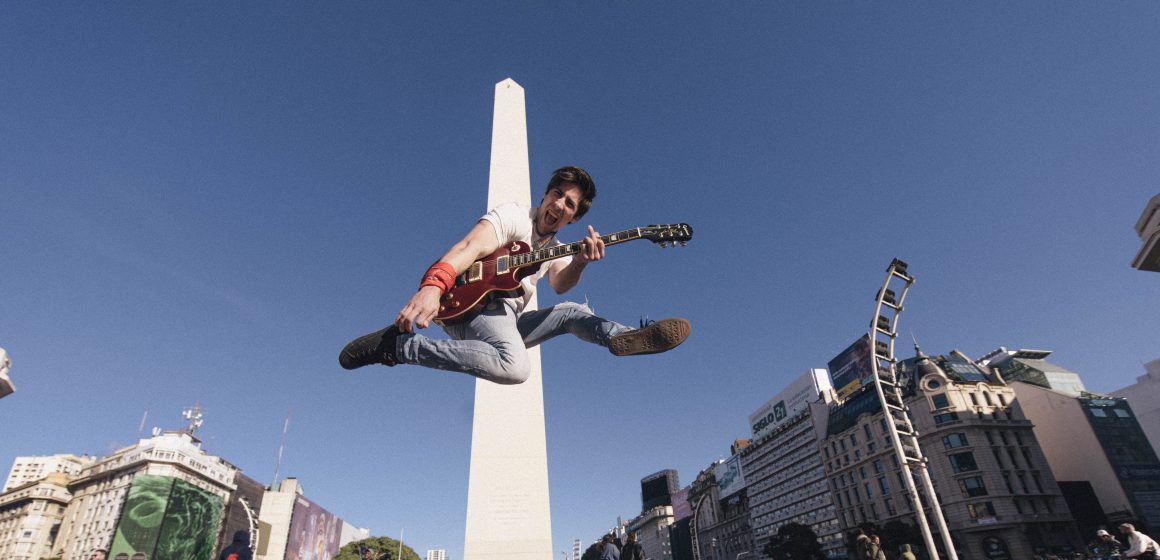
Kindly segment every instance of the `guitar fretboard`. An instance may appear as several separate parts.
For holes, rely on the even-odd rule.
[[[536,264],[572,255],[578,253],[582,247],[582,241],[570,243],[549,247],[511,257],[510,264],[511,268],[517,268]],[[634,228],[610,234],[601,236],[606,246],[642,238],[641,228]]]

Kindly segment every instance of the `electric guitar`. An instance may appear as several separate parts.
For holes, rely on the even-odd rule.
[[[504,245],[489,255],[472,263],[465,272],[457,276],[455,284],[440,300],[440,309],[433,320],[442,324],[458,324],[474,318],[496,297],[514,298],[522,296],[524,291],[520,281],[538,270],[543,263],[578,253],[582,247],[582,241],[548,247],[533,251],[530,245],[521,241],[513,241]],[[692,228],[687,223],[639,227],[601,236],[606,246],[613,245],[637,239],[646,239],[665,247],[678,245],[683,246],[692,238]]]

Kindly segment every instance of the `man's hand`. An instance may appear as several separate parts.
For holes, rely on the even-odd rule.
[[[581,241],[581,249],[572,259],[578,261],[582,264],[603,259],[605,251],[605,243],[591,225],[588,225],[588,235]]]
[[[440,289],[434,286],[424,286],[417,291],[397,315],[395,323],[401,332],[413,333],[415,328],[427,328],[431,320],[437,313],[439,309],[439,302],[441,294]]]

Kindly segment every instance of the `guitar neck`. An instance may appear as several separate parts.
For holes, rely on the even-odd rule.
[[[534,265],[572,255],[578,253],[582,247],[582,241],[569,243],[545,248],[518,255],[513,256],[510,263],[512,268],[516,268]],[[606,235],[600,237],[606,246],[613,245],[636,239],[640,239],[642,235],[640,228],[634,228]]]

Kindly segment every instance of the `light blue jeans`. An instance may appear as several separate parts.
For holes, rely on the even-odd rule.
[[[398,337],[396,355],[400,363],[413,364],[431,368],[462,372],[500,384],[516,384],[524,382],[530,374],[530,363],[526,349],[567,332],[584,341],[607,347],[612,336],[632,329],[623,325],[595,316],[587,305],[567,302],[543,309],[517,313],[515,299],[498,298],[487,306],[483,312],[468,322],[443,327],[451,339],[435,340],[420,334],[404,334]]]

